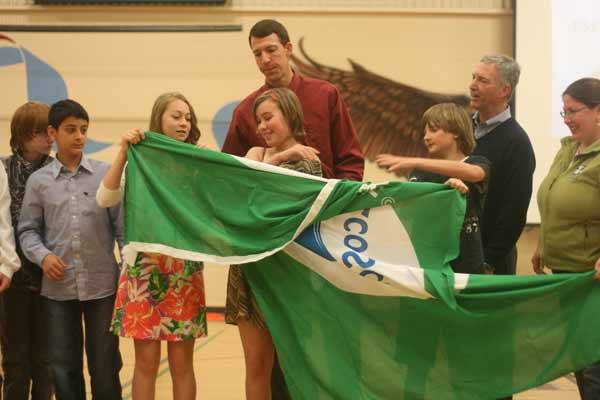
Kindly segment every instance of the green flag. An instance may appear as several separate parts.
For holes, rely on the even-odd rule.
[[[378,185],[313,177],[265,164],[197,148],[149,132],[141,144],[130,147],[126,186],[126,257],[130,262],[138,251],[160,252],[184,259],[240,264],[264,314],[294,399],[494,399],[536,386],[600,359],[600,319],[595,317],[600,303],[600,293],[590,274],[576,275],[511,277],[453,274],[448,263],[457,256],[459,234],[464,216],[464,197],[443,185],[398,182]]]

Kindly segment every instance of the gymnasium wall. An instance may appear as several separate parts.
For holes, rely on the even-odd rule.
[[[110,145],[129,127],[147,127],[151,107],[156,96],[165,91],[181,91],[190,99],[199,117],[203,143],[218,148],[226,130],[231,105],[262,84],[263,80],[255,64],[247,42],[248,29],[262,18],[275,18],[287,25],[298,55],[297,41],[303,36],[306,52],[319,63],[349,70],[348,57],[375,73],[405,84],[440,93],[466,93],[472,67],[483,53],[494,52],[513,54],[513,17],[510,2],[502,1],[362,1],[236,1],[226,6],[200,7],[78,7],[74,6],[46,7],[31,5],[21,0],[0,0],[4,2],[12,1],[13,5],[0,6],[0,26],[133,26],[237,26],[242,30],[233,32],[111,33],[20,32],[0,30],[15,43],[0,40],[1,46],[24,49],[52,68],[63,79],[68,96],[81,102],[89,111],[91,118],[90,137],[94,142],[92,157],[110,161],[115,150]],[[13,111],[28,98],[28,74],[26,62],[8,64],[0,47],[0,154],[8,153],[9,122]],[[370,167],[367,179],[389,179]]]

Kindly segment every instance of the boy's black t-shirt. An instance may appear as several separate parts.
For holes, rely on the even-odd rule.
[[[491,163],[487,158],[480,156],[468,156],[463,162],[479,166],[485,170],[485,178],[481,182],[473,183],[464,182],[469,189],[466,200],[466,209],[464,222],[460,234],[460,252],[458,257],[450,263],[454,272],[463,273],[485,273],[483,250],[480,228],[480,222],[489,180],[490,168]],[[408,179],[413,182],[419,182],[444,183],[451,177],[424,171],[414,170]]]

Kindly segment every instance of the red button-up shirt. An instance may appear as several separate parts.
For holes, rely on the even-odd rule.
[[[303,108],[304,119],[303,124],[305,132],[305,144],[318,150],[325,178],[335,178],[361,181],[363,177],[364,167],[364,159],[350,115],[337,88],[328,82],[299,75],[295,73],[289,87],[298,97]],[[234,110],[233,116],[222,151],[239,156],[245,156],[249,149],[256,146],[266,147],[266,143],[256,132],[256,124],[252,110],[255,99],[262,93],[269,89],[268,85],[264,85],[244,99]]]

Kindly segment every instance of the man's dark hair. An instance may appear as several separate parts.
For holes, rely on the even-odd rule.
[[[87,121],[89,124],[89,117],[87,111],[77,102],[68,98],[67,100],[62,100],[55,103],[51,106],[48,117],[48,124],[57,130],[63,121],[69,117],[73,117]]]
[[[286,46],[285,45],[290,42],[289,35],[286,28],[279,22],[275,20],[270,19],[266,19],[258,22],[251,28],[248,39],[250,45],[252,37],[259,38],[263,38],[272,34],[275,33],[278,37],[282,45]]]

